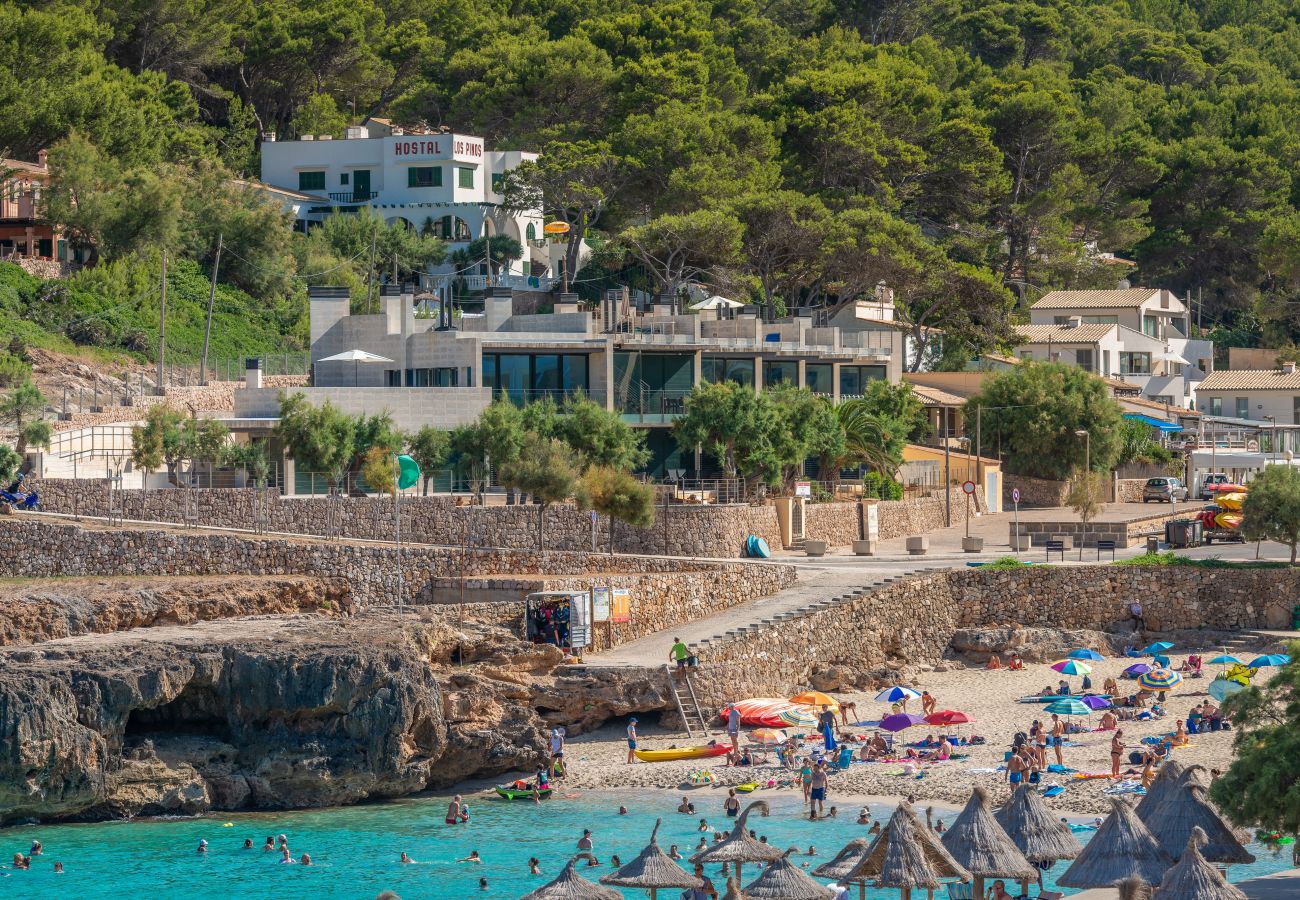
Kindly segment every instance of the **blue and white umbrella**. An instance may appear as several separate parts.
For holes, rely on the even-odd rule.
[[[875,700],[878,702],[887,702],[889,703],[907,700],[917,699],[921,696],[917,691],[901,686],[894,686],[883,691],[876,695]]]

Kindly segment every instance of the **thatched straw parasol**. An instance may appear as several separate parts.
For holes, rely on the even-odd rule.
[[[744,887],[744,894],[753,900],[831,900],[837,895],[835,891],[816,882],[800,868],[790,863],[788,856],[797,849],[791,848],[775,861],[770,862],[758,878]]]
[[[1140,878],[1134,877],[1121,880],[1115,886],[1119,893],[1120,900],[1151,900],[1153,892],[1150,886]]]
[[[521,900],[624,900],[621,893],[586,880],[575,872],[575,863],[581,859],[591,861],[596,858],[590,853],[579,853],[570,860],[556,879],[524,896]]]
[[[749,835],[746,823],[748,815],[756,808],[760,808],[766,814],[769,810],[768,804],[761,800],[748,804],[737,819],[730,833],[721,841],[697,853],[690,858],[690,862],[708,864],[735,863],[737,876],[741,871],[741,866],[746,862],[770,862],[781,858],[784,854],[781,850],[771,845],[760,842]]]
[[[701,880],[686,872],[657,845],[656,836],[662,819],[657,819],[651,833],[649,844],[633,859],[614,872],[599,878],[601,884],[620,887],[638,888],[649,891],[650,900],[656,900],[657,890],[663,888],[685,888],[698,886]]]
[[[985,878],[998,878],[1025,883],[1037,877],[1037,868],[1024,855],[997,821],[989,807],[987,792],[981,787],[976,786],[962,812],[940,839],[942,843],[952,856],[975,877],[974,896],[983,897]]]
[[[739,885],[739,881],[737,877],[733,875],[728,878],[726,894],[722,896],[722,900],[753,900],[749,896],[743,893]]]
[[[841,883],[847,883],[849,874],[865,856],[873,842],[866,838],[854,838],[833,859],[812,869],[812,874],[818,877],[832,879]],[[859,880],[860,896],[865,900],[865,880]]]
[[[1146,794],[1138,801],[1135,811],[1139,819],[1149,827],[1158,806],[1163,802],[1167,795],[1176,789],[1180,781],[1188,770],[1186,766],[1174,759],[1167,759],[1160,767],[1155,778],[1149,787]]]
[[[925,829],[908,803],[900,803],[886,826],[868,849],[861,861],[845,876],[846,880],[860,881],[871,878],[876,886],[901,888],[903,900],[910,898],[911,890],[918,888],[934,889],[939,887],[941,878],[958,878],[964,881],[970,880],[971,874],[952,857],[936,837],[927,838]]]
[[[1211,862],[1226,864],[1243,864],[1255,861],[1255,857],[1245,849],[1243,836],[1237,834],[1229,824],[1209,802],[1206,790],[1197,779],[1184,778],[1182,788],[1168,793],[1149,823],[1149,829],[1174,860],[1179,859],[1193,832],[1199,830],[1205,838],[1199,849],[1200,855]]]
[[[1072,831],[1053,814],[1039,794],[1026,784],[1021,784],[1014,792],[1006,804],[994,813],[994,817],[1028,861],[1034,864],[1048,863],[1063,859],[1074,859],[1083,850]]]
[[[1216,868],[1201,854],[1201,847],[1207,838],[1202,828],[1194,827],[1178,862],[1166,872],[1155,893],[1156,900],[1246,900],[1246,895],[1236,887],[1227,883]]]
[[[1172,859],[1138,817],[1129,803],[1117,798],[1112,798],[1113,811],[1069,868],[1057,881],[1059,886],[1079,888],[1108,887],[1123,879],[1136,876],[1150,883],[1156,883],[1172,864]]]

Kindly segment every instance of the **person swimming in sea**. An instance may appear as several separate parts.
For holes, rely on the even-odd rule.
[[[411,864],[415,862],[405,851],[401,851],[399,858],[399,864]]]
[[[698,827],[697,828],[697,832],[708,832],[713,830],[708,824],[706,819],[702,818]]]
[[[242,849],[254,849],[254,844],[252,838],[246,838],[243,844]]]
[[[677,860],[681,859],[682,857],[678,849],[678,844],[671,844],[668,854],[670,859]]]
[[[53,865],[53,870],[55,874],[63,874],[64,870],[62,862],[56,861]]]
[[[466,862],[480,864],[483,862],[477,850],[471,850],[469,856],[456,860],[459,862]]]
[[[620,806],[618,812],[619,815],[628,815],[628,808],[625,806]]]
[[[202,854],[207,853],[208,843],[205,839],[200,839],[197,849],[197,853]]]
[[[312,861],[309,854],[304,852],[301,856],[299,862],[301,865],[308,866],[312,865]]]
[[[28,856],[32,856],[41,855],[43,851],[42,843],[38,840],[33,840],[31,847],[29,850]]]
[[[538,858],[532,857],[528,860],[529,874],[532,875],[541,875],[540,863]]]
[[[263,846],[263,851],[271,851],[275,849],[275,842],[273,837],[269,836],[268,835]]]
[[[619,856],[615,853],[611,858],[611,866],[616,869],[621,868],[621,862]]]
[[[445,824],[450,825],[454,825],[461,821],[462,807],[462,797],[458,793],[449,804],[445,818]]]
[[[480,877],[479,882],[479,889],[485,891],[489,889],[488,881],[486,877]]]

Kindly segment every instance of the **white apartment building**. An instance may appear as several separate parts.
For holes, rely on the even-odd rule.
[[[1138,387],[1141,395],[1157,402],[1187,407],[1195,401],[1197,386],[1213,368],[1213,342],[1189,339],[1189,313],[1185,304],[1167,290],[1138,288],[1118,290],[1050,292],[1030,308],[1030,325],[1018,329],[1026,343],[1017,350],[1021,358],[1050,359],[1074,363],[1104,377],[1119,379]]]
[[[294,216],[301,230],[333,213],[354,211],[366,205],[380,213],[386,221],[433,232],[447,242],[452,252],[478,237],[505,234],[521,242],[525,249],[524,258],[511,263],[505,278],[497,282],[522,289],[547,289],[557,273],[562,249],[544,239],[542,210],[511,211],[502,207],[499,189],[502,175],[522,162],[538,158],[534,152],[487,150],[483,138],[451,132],[412,132],[382,119],[370,119],[365,125],[349,127],[343,140],[307,135],[293,141],[278,141],[269,134],[261,145],[261,180]],[[483,266],[467,273],[470,289],[486,286],[487,267]],[[431,269],[431,274],[448,274],[456,268],[451,263]]]

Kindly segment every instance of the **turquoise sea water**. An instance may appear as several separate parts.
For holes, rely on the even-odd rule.
[[[446,798],[427,797],[377,805],[303,812],[53,826],[23,826],[0,830],[0,850],[4,862],[39,838],[46,850],[29,871],[0,870],[0,897],[45,898],[117,898],[207,900],[266,898],[288,900],[366,900],[389,888],[406,900],[460,900],[477,897],[513,900],[554,877],[572,853],[584,827],[593,829],[600,868],[582,870],[591,880],[610,871],[611,853],[628,862],[646,844],[655,816],[664,818],[658,841],[665,850],[673,843],[688,857],[699,838],[699,816],[724,827],[721,793],[695,794],[696,818],[675,813],[676,799],[667,793],[634,800],[607,794],[546,801],[541,806],[471,798],[472,823],[454,827],[443,824]],[[750,826],[779,846],[817,847],[817,858],[798,857],[817,866],[866,829],[853,823],[860,805],[840,804],[839,819],[811,822],[799,817],[801,799],[792,793],[764,793],[774,810],[769,818],[750,817]],[[1278,857],[1255,844],[1256,864],[1231,869],[1234,881],[1289,868],[1290,848]],[[315,863],[309,867],[279,864],[279,854],[260,850],[266,837],[286,833],[295,857],[307,851]],[[476,848],[483,858],[482,866],[455,862]],[[528,876],[526,861],[539,856],[544,876]],[[868,891],[872,899],[897,898],[897,891]],[[418,863],[404,866],[396,860],[403,849]],[[206,856],[195,853],[200,838],[210,842]],[[889,807],[872,805],[875,819],[888,814]],[[627,817],[616,814],[620,801],[631,807]],[[53,874],[53,861],[64,862],[65,874]],[[245,838],[252,838],[257,849],[240,849]],[[478,878],[488,878],[488,890],[479,889]],[[1060,875],[1068,864],[1060,863],[1052,872]]]

